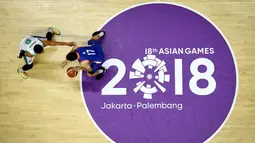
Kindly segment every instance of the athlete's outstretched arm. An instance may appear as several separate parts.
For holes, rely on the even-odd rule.
[[[64,62],[61,63],[62,68],[63,68],[67,65],[69,61],[66,59],[65,58]],[[74,52],[75,50],[79,48],[78,46],[74,46],[71,50],[70,52]]]
[[[72,47],[72,48],[70,52],[74,52],[76,49],[81,48],[79,46],[76,46]]]
[[[88,45],[78,46],[77,45],[73,47],[71,51],[72,52],[79,48],[88,48],[92,45]]]
[[[65,61],[61,63],[62,68],[63,68],[68,64],[68,60],[65,60]]]
[[[43,41],[44,45],[47,46],[76,46],[76,43],[74,42],[64,42],[50,41]]]

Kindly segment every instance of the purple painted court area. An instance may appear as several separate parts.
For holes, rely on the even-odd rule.
[[[236,88],[236,71],[232,55],[226,42],[217,29],[205,19],[197,14],[187,9],[172,5],[166,4],[150,4],[133,8],[122,13],[114,18],[106,24],[103,28],[107,33],[102,45],[104,49],[107,59],[114,58],[120,59],[125,63],[126,69],[126,73],[124,77],[115,87],[127,87],[127,96],[101,96],[101,89],[117,74],[117,67],[110,67],[103,79],[99,81],[89,78],[84,73],[82,79],[82,84],[86,105],[91,115],[96,123],[104,133],[114,141],[118,143],[199,143],[203,142],[213,135],[222,124],[226,118],[230,110],[234,100]],[[133,90],[136,86],[137,80],[133,80],[129,79],[129,72],[134,70],[130,67],[137,58],[143,59],[144,55],[144,49],[149,47],[154,48],[197,48],[214,47],[214,54],[210,55],[201,54],[197,55],[157,55],[158,58],[165,61],[170,77],[170,82],[162,85],[167,89],[164,94],[160,91],[154,94],[152,100],[143,99],[143,92],[134,93]],[[192,76],[190,69],[191,62],[198,58],[208,58],[214,63],[215,69],[213,76],[217,82],[216,90],[211,94],[207,96],[199,96],[194,94],[189,87],[189,81]],[[135,104],[138,102],[163,103],[182,103],[183,107],[181,111],[174,109],[136,109],[134,106],[132,110],[102,110],[103,103],[126,103]],[[183,59],[183,96],[175,96],[174,61],[177,57]],[[202,87],[206,87],[208,83],[204,80],[200,80],[197,84]],[[206,72],[206,68],[202,67],[198,69]]]

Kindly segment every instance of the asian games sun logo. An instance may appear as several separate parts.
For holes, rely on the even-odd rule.
[[[140,81],[136,83],[136,87],[132,90],[136,93],[140,90],[140,91],[144,93],[143,99],[152,99],[152,96],[153,94],[158,92],[159,90],[164,93],[166,90],[166,88],[162,85],[160,85],[170,81],[170,75],[165,73],[167,73],[167,67],[164,65],[166,64],[165,61],[161,60],[154,55],[148,55],[143,58],[143,60],[142,62],[139,58],[133,63],[132,67],[134,70],[135,71],[130,71],[129,78],[130,79],[141,79]],[[154,86],[151,85],[146,83],[146,80],[153,80],[154,84]],[[152,72],[147,72],[145,71],[149,70]],[[158,88],[158,89],[156,88],[157,86]],[[144,79],[145,77],[145,81]]]

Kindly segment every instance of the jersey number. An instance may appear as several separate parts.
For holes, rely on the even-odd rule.
[[[86,50],[87,55],[96,55],[95,51],[93,50]]]

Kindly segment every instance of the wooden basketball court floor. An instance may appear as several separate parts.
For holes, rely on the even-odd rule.
[[[130,6],[144,2],[150,2],[147,0],[1,0],[0,3],[0,109],[0,143],[105,143],[109,142],[96,128],[88,116],[84,107],[80,93],[79,78],[71,79],[66,76],[65,70],[60,67],[61,61],[65,59],[65,54],[71,49],[68,47],[52,47],[47,49],[44,54],[37,57],[35,66],[29,73],[30,78],[26,80],[21,79],[16,72],[16,69],[24,64],[23,61],[17,58],[20,40],[29,34],[42,34],[48,26],[54,26],[60,29],[62,33],[61,40],[68,41],[75,41],[79,44],[83,43],[90,37],[91,33],[98,29],[106,20],[120,11]],[[209,142],[212,143],[254,143],[255,137],[255,88],[253,87],[255,82],[255,17],[255,1],[251,0],[242,1],[234,0],[225,1],[216,0],[212,1],[208,0],[174,0],[170,1],[182,4],[202,13],[214,22],[222,31],[229,41],[234,51],[237,60],[239,71],[239,90],[236,105],[230,117],[220,132]]]

